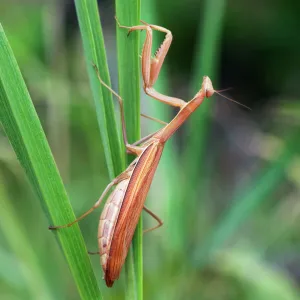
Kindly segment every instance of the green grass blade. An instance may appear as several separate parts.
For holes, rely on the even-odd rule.
[[[217,248],[221,246],[224,241],[229,238],[232,233],[239,228],[241,223],[245,221],[257,207],[273,193],[282,181],[285,175],[285,171],[289,166],[295,156],[299,154],[300,146],[298,142],[300,132],[298,129],[287,141],[285,146],[281,153],[275,161],[270,164],[266,169],[262,170],[260,175],[256,176],[257,178],[243,194],[239,193],[224,217],[216,227],[212,231],[210,236],[206,242],[202,247],[200,245],[201,252],[194,255],[201,265],[207,261],[207,256],[212,254]]]
[[[201,30],[199,30],[200,37],[195,51],[194,74],[191,88],[193,95],[200,89],[203,76],[205,75],[209,76],[214,84],[216,77],[216,69],[218,65],[219,58],[218,60],[219,45],[222,28],[223,17],[225,10],[225,0],[207,0],[205,3],[205,7],[203,13],[204,21],[199,23]],[[186,151],[184,156],[186,169],[188,171],[191,181],[191,186],[194,186],[195,181],[199,181],[200,166],[204,158],[205,143],[207,134],[209,114],[213,105],[213,100],[210,99],[205,101],[195,113],[189,123],[190,140],[187,141]]]
[[[5,247],[0,246],[0,260],[1,264],[0,275],[0,279],[3,286],[6,282],[6,284],[18,290],[24,289],[28,288],[29,289],[32,287],[28,286],[28,282],[24,281],[24,277],[21,272],[18,272],[20,268],[18,262],[16,259],[15,255],[10,252],[3,248]],[[34,295],[34,293],[31,294]]]
[[[163,182],[164,187],[160,194],[162,204],[165,208],[167,214],[164,221],[167,225],[165,229],[167,232],[167,236],[169,236],[168,243],[164,242],[162,246],[170,253],[179,252],[181,252],[184,245],[180,237],[180,233],[182,228],[182,223],[177,221],[182,219],[182,208],[186,200],[184,196],[180,197],[183,188],[180,185],[180,169],[178,156],[175,150],[176,148],[174,138],[167,141],[164,149],[164,153],[161,159],[159,168],[160,168],[159,174],[154,175],[160,177]],[[163,104],[156,100],[146,95],[147,109],[146,113],[159,119],[167,121],[172,119],[171,107]],[[157,6],[153,0],[144,0],[142,8],[142,19],[149,23],[157,25],[165,26],[165,24],[161,24],[157,12]],[[168,54],[159,75],[158,80],[155,84],[155,89],[163,94],[172,95],[169,85],[168,70]],[[153,45],[152,54],[157,50],[164,38],[163,34],[155,31],[153,33]],[[148,122],[152,132],[162,127],[159,125],[154,122]],[[170,50],[172,52],[172,45]],[[172,32],[172,28],[169,28]],[[171,258],[169,254],[168,258]]]
[[[126,122],[127,132],[129,142],[134,142],[140,138],[140,79],[141,75],[140,72],[140,59],[139,57],[140,53],[139,42],[139,31],[132,32],[128,37],[126,29],[119,29],[117,26],[117,42],[119,86],[119,92],[124,101],[124,106]],[[140,24],[140,1],[138,0],[128,2],[119,0],[116,0],[116,15],[121,25],[132,26]]]
[[[192,116],[188,123],[188,138],[186,144],[186,148],[183,154],[183,158],[185,169],[185,173],[190,175],[188,182],[189,186],[185,191],[185,198],[190,199],[186,204],[185,210],[193,212],[196,211],[194,207],[199,206],[199,197],[198,193],[200,190],[202,196],[207,194],[207,182],[209,182],[207,169],[203,168],[203,163],[205,160],[206,140],[210,124],[210,114],[214,103],[214,99],[206,99]],[[205,75],[209,76],[215,85],[216,71],[219,59],[218,58],[220,49],[219,45],[221,34],[226,1],[224,0],[208,0],[204,2],[203,21],[199,23],[200,26],[198,44],[195,51],[194,68],[194,74],[191,89],[194,96],[200,89],[203,77]],[[185,214],[182,216],[183,224],[182,228],[183,234],[180,235],[184,238],[189,236],[189,228],[193,225],[189,222],[194,218]],[[187,240],[182,240],[182,243],[186,244]],[[205,206],[202,211],[206,211]]]
[[[75,0],[77,14],[79,22],[88,72],[92,89],[97,115],[101,136],[110,177],[111,179],[117,176],[124,168],[124,155],[123,155],[116,123],[112,95],[105,87],[101,85],[97,77],[94,69],[92,63],[96,64],[103,80],[110,86],[110,82],[105,49],[103,35],[100,23],[100,19],[96,0]]]
[[[53,294],[41,267],[39,264],[39,260],[26,235],[23,227],[12,205],[6,192],[5,187],[0,185],[0,227],[5,238],[5,243],[9,245],[19,262],[19,268],[23,276],[21,282],[24,282],[30,292],[32,298],[37,299],[40,297],[43,299],[55,299]],[[5,182],[2,174],[0,174],[0,182]]]
[[[65,190],[54,161],[42,128],[36,113],[18,66],[1,25],[0,26],[0,98],[1,109],[0,112],[0,119],[3,127],[16,153],[19,160],[45,209],[52,224],[65,224],[75,219]],[[99,291],[96,279],[94,275],[83,239],[77,224],[65,230],[58,230],[56,233],[61,246],[67,260],[82,299],[101,299],[101,295]]]
[[[140,70],[139,31],[134,31],[128,38],[126,29],[121,29],[117,27],[117,43],[118,63],[119,93],[124,101],[125,121],[126,119],[127,134],[129,142],[134,142],[140,138]],[[142,219],[140,218],[133,240],[133,253],[136,284],[130,279],[132,278],[127,277],[127,289],[133,290],[136,288],[137,299],[143,299],[143,288],[142,235]],[[126,26],[131,26],[140,24],[140,0],[122,1],[124,0],[116,0],[116,15],[120,23]],[[126,269],[132,269],[132,265],[128,259],[126,265]],[[125,273],[129,274],[132,273],[128,271]]]
[[[137,299],[137,295],[136,278],[136,273],[134,267],[134,263],[133,250],[131,246],[126,259],[126,261],[125,274],[126,278],[125,299]]]

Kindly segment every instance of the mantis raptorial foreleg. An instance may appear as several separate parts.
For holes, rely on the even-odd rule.
[[[124,28],[129,30],[128,33],[129,35],[132,31],[139,30],[146,30],[146,37],[143,48],[142,53],[142,73],[144,85],[144,90],[146,94],[155,99],[172,106],[178,107],[182,109],[186,104],[184,100],[177,98],[167,96],[160,93],[156,91],[153,87],[158,77],[161,68],[163,63],[172,41],[172,33],[167,29],[161,26],[151,25],[144,22],[143,21],[144,25],[139,25],[130,27],[121,25],[116,18],[117,23],[120,28]],[[165,39],[164,40],[156,52],[154,58],[151,57],[152,41],[153,40],[152,33],[152,29],[155,30],[166,33]]]
[[[130,27],[126,26],[122,26],[116,18],[117,23],[120,28],[128,29],[128,36],[132,31],[139,30],[146,30],[146,37],[143,48],[141,57],[142,65],[142,73],[144,84],[144,90],[146,94],[155,99],[172,106],[178,107],[181,109],[187,105],[185,101],[181,99],[167,96],[160,93],[156,91],[153,87],[158,77],[163,63],[172,41],[172,33],[167,29],[163,27],[145,23],[147,22],[140,21],[145,25],[139,25]],[[152,30],[156,30],[165,33],[166,35],[164,40],[158,49],[155,53],[154,57],[151,57],[152,41]],[[240,105],[246,108],[251,110],[249,107],[236,101],[221,94],[219,91],[211,90],[209,95],[207,94],[206,96],[212,96],[213,93],[216,93],[227,99]],[[198,92],[193,99],[199,96]]]

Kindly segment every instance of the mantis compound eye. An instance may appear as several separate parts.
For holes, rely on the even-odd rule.
[[[208,76],[204,76],[203,79],[202,88],[205,92],[205,96],[207,97],[211,97],[214,93],[215,92],[210,79]]]

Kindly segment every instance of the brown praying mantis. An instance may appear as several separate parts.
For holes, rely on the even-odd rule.
[[[119,278],[120,273],[129,249],[130,244],[142,210],[143,209],[158,221],[158,225],[143,232],[150,231],[162,226],[163,222],[152,212],[144,206],[144,203],[166,142],[201,104],[205,98],[211,97],[215,91],[208,76],[204,76],[200,91],[188,102],[161,94],[153,88],[161,69],[163,63],[172,41],[172,34],[169,30],[162,27],[145,23],[141,25],[130,27],[120,25],[117,19],[118,26],[129,30],[128,35],[133,31],[138,30],[146,30],[146,38],[143,47],[141,58],[143,85],[144,90],[149,96],[169,105],[176,107],[180,109],[176,116],[162,128],[154,133],[145,137],[138,141],[132,144],[128,143],[127,139],[122,98],[103,82],[96,66],[94,65],[95,70],[102,85],[109,89],[118,98],[120,108],[123,138],[127,152],[137,156],[127,169],[109,183],[98,200],[91,209],[69,224],[58,226],[50,226],[49,229],[57,229],[71,226],[72,225],[85,217],[97,208],[113,186],[117,185],[108,198],[100,217],[98,232],[98,238],[100,259],[104,274],[104,278],[108,287],[112,286],[115,280]],[[151,57],[152,41],[152,34],[153,30],[159,31],[166,34],[164,40],[156,52],[153,58]]]

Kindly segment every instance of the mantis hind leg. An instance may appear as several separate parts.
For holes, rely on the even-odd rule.
[[[148,208],[144,206],[143,209],[150,215],[158,222],[158,225],[155,226],[151,228],[147,229],[143,231],[144,234],[148,232],[152,231],[162,226],[163,225],[163,221],[155,214],[149,209]]]
[[[102,201],[107,194],[113,186],[117,184],[128,177],[130,175],[127,175],[126,171],[122,173],[117,177],[110,183],[106,187],[98,201],[87,211],[79,217],[77,218],[73,221],[67,224],[55,226],[49,226],[50,231],[51,230],[53,230],[69,227],[81,220],[94,211],[95,209],[99,207],[102,202]]]

